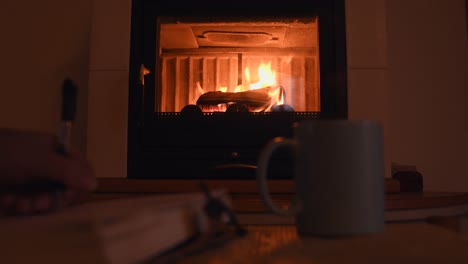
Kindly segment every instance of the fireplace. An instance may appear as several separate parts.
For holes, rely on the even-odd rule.
[[[253,179],[259,150],[266,142],[277,136],[292,136],[292,131],[295,123],[305,119],[347,118],[347,105],[344,6],[343,0],[294,0],[283,3],[262,1],[253,3],[243,0],[226,3],[205,0],[187,3],[180,3],[173,1],[159,1],[133,0],[132,19],[129,104],[128,178],[205,179]],[[271,167],[271,179],[288,179],[292,177],[291,160],[281,151],[273,158],[277,161]]]

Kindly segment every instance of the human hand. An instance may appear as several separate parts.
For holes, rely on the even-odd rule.
[[[0,131],[0,214],[20,214],[39,213],[48,211],[58,204],[60,205],[67,205],[73,202],[82,194],[97,188],[97,181],[90,165],[83,156],[78,153],[71,151],[66,157],[57,153],[58,144],[56,138],[48,134],[5,129]],[[18,192],[16,188],[10,187],[26,185],[32,182],[40,182],[42,181],[52,181],[62,184],[65,188],[64,193],[58,197],[53,193],[49,192]]]

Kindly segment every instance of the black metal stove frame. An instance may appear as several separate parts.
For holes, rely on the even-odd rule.
[[[306,119],[347,118],[346,55],[344,12],[344,0],[288,0],[287,5],[269,1],[255,1],[239,0],[234,2],[200,0],[191,2],[134,0],[132,10],[131,54],[130,64],[128,143],[128,178],[184,179],[253,179],[259,151],[266,142],[277,136],[292,136],[294,123]],[[205,113],[201,115],[192,115],[181,113],[155,113],[155,84],[158,80],[155,74],[146,76],[143,86],[140,77],[140,66],[143,64],[153,72],[156,64],[156,17],[161,16],[200,16],[209,17],[213,15],[231,17],[284,17],[319,16],[319,39],[321,112],[317,112],[219,113]],[[271,179],[290,179],[292,175],[292,166],[290,158],[280,151],[273,158],[277,160],[271,168]]]

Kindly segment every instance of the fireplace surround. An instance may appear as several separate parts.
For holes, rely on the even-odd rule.
[[[186,3],[159,1],[134,0],[132,6],[130,76],[129,80],[128,147],[127,169],[129,178],[186,179],[252,179],[259,150],[269,140],[278,136],[291,136],[294,123],[303,119],[332,118],[347,118],[346,58],[344,0],[316,0],[312,1],[298,0],[288,1],[288,5],[274,2],[258,1],[253,4],[245,0],[220,4],[214,1],[201,1]],[[302,106],[294,100],[284,105],[291,106],[294,111],[265,111],[253,112],[229,101],[222,111],[209,111],[187,101],[176,106],[168,101],[182,101],[166,95],[182,90],[194,91],[196,76],[203,75],[198,80],[206,89],[209,77],[207,56],[214,57],[215,78],[218,87],[224,72],[234,72],[234,77],[229,77],[231,86],[245,84],[244,63],[252,53],[279,57],[276,53],[291,54],[292,48],[284,45],[274,46],[272,39],[277,38],[267,30],[258,31],[259,26],[265,27],[274,24],[276,29],[284,29],[284,23],[311,21],[317,26],[315,44],[306,43],[300,47],[301,52],[314,50],[315,62],[318,67],[315,91],[317,103],[311,107],[309,102]],[[200,40],[195,48],[185,47],[180,31],[176,32],[175,47],[162,43],[168,28],[181,25],[192,29],[213,26],[198,33]],[[271,170],[271,178],[282,179],[291,179],[291,163],[282,152],[278,154]],[[217,40],[247,39],[247,44],[233,46],[232,42],[224,46],[217,43],[203,46],[199,43],[211,38]],[[228,54],[230,68],[219,70],[223,60],[215,54]],[[195,58],[201,58],[202,71],[191,74]],[[192,84],[174,85],[170,88],[168,79],[180,80],[172,83],[184,83],[184,79],[184,75]],[[264,40],[270,38],[266,46],[251,46],[252,42]],[[311,68],[306,66],[307,59],[302,59],[303,64],[294,67],[307,71]],[[236,30],[227,30],[219,25],[237,25]],[[245,25],[246,21],[257,26],[254,31]],[[175,69],[173,75],[179,78],[167,77],[171,67]],[[174,66],[169,65],[170,58],[176,54]],[[307,82],[304,89],[311,89]],[[185,70],[180,64],[188,65]],[[286,98],[292,97],[286,93]]]

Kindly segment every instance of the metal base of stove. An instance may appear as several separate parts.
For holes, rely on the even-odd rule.
[[[151,122],[144,122],[149,125],[142,130],[140,145],[129,159],[129,178],[182,179],[255,179],[255,173],[257,161],[261,148],[269,141],[276,137],[292,137],[295,123],[303,120],[318,119],[324,117],[316,112],[284,112],[250,113],[237,112],[232,113],[203,113],[203,115],[185,115],[181,113],[155,113]],[[293,174],[293,167],[290,155],[284,150],[279,150],[273,155],[269,173],[271,179],[291,179]]]

